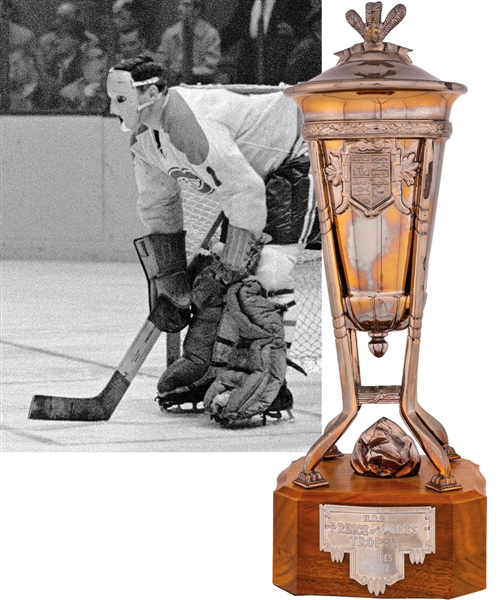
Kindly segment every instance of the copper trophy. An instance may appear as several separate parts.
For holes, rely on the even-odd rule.
[[[449,441],[444,426],[420,405],[416,395],[421,332],[430,251],[445,143],[451,135],[450,111],[456,99],[467,91],[466,86],[441,80],[412,64],[408,49],[383,40],[405,16],[406,8],[399,3],[382,20],[382,2],[367,2],[365,22],[354,9],[345,14],[348,22],[364,40],[338,53],[338,64],[309,81],[289,88],[284,92],[300,106],[304,122],[302,134],[308,143],[321,225],[324,263],[341,381],[342,411],[328,425],[306,455],[280,475],[274,499],[274,583],[292,593],[346,596],[427,597],[450,598],[485,589],[486,496],[484,479],[475,464],[461,459]],[[371,353],[383,360],[389,332],[407,330],[406,352],[400,385],[362,386],[357,333],[367,332]],[[336,444],[355,418],[363,404],[397,403],[409,433],[383,417],[360,436],[351,455],[342,456]]]

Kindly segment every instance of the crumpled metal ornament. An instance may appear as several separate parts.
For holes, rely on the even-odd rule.
[[[395,423],[389,419],[383,417],[366,430],[357,440],[351,458],[351,465],[357,474],[376,477],[400,477],[416,475],[419,471],[421,459],[414,440],[408,435]]]

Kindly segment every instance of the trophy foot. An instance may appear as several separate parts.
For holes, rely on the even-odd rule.
[[[331,459],[340,458],[344,456],[344,454],[338,449],[336,444],[333,444],[327,451],[323,457],[323,460],[329,460]]]
[[[455,449],[448,444],[445,444],[443,447],[447,454],[449,460],[451,461],[460,459],[461,457],[455,450]]]
[[[457,483],[455,477],[451,476],[444,476],[437,474],[432,477],[431,481],[424,485],[426,488],[443,493],[444,492],[457,491],[462,489],[464,487],[462,485]]]
[[[308,489],[319,487],[329,486],[329,482],[325,479],[321,473],[317,471],[308,472],[301,471],[298,476],[292,483],[303,488]]]

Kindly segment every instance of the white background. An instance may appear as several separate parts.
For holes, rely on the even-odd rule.
[[[289,454],[177,454],[1,454],[2,469],[0,498],[2,569],[0,593],[5,600],[23,600],[30,598],[111,600],[214,597],[220,599],[287,598],[286,592],[272,586],[272,498],[278,474],[300,456]],[[447,145],[428,286],[429,296],[425,313],[419,380],[420,403],[445,423],[451,442],[464,457],[479,463],[487,479],[490,511],[489,588],[473,597],[482,600],[498,598],[496,515],[491,509],[500,506],[495,465],[498,424],[497,410],[498,264],[497,240],[500,236],[498,213],[498,103],[493,89],[499,73],[497,58],[499,3],[491,1],[406,0],[407,17],[386,39],[413,49],[412,62],[441,79],[467,84],[470,93],[458,99],[450,116],[455,130]],[[332,54],[361,40],[343,17],[353,7],[364,18],[364,1],[324,0],[324,69],[332,67],[337,59]],[[388,356],[378,362],[363,353],[363,384],[400,383],[404,337],[390,335]],[[340,412],[340,394],[325,295],[324,341],[324,423]],[[361,432],[382,415],[398,420],[389,407],[365,407],[339,444],[348,453]],[[394,4],[384,4],[384,17]]]

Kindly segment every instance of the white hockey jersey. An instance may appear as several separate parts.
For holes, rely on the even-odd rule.
[[[199,193],[211,196],[233,225],[257,232],[264,230],[266,222],[266,197],[264,179],[287,159],[301,155],[307,150],[300,136],[301,119],[296,105],[280,92],[257,95],[245,95],[219,89],[177,87],[169,90],[162,113],[160,131],[143,126],[132,136],[131,145],[139,194],[138,213],[150,232],[169,233],[183,229],[182,208],[180,197],[181,186],[193,186]]]

